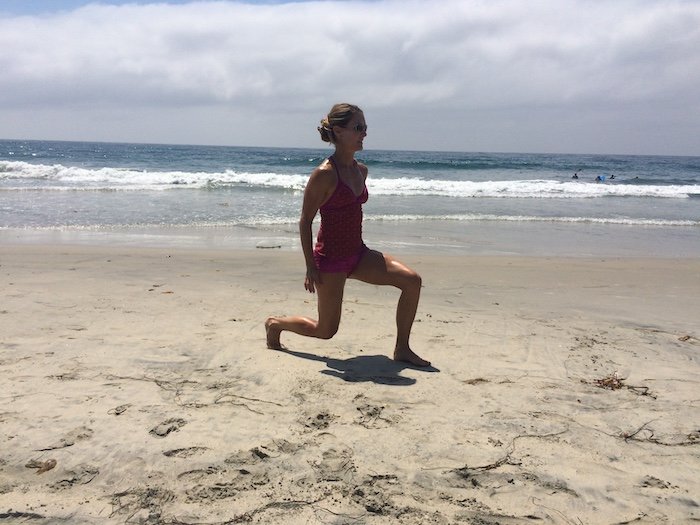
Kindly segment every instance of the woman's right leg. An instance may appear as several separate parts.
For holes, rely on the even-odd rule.
[[[304,316],[278,317],[271,317],[267,319],[265,324],[267,337],[267,347],[273,349],[284,349],[280,341],[281,332],[290,331],[305,336],[326,339],[330,339],[337,333],[342,311],[342,304],[345,282],[347,278],[345,273],[322,273],[323,283],[316,283],[316,289],[318,304],[318,321]]]

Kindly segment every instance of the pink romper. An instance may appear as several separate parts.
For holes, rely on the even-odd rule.
[[[329,273],[342,272],[349,276],[356,268],[364,254],[368,249],[362,238],[362,206],[368,199],[368,193],[366,185],[359,196],[355,195],[350,187],[342,181],[333,160],[329,159],[336,169],[338,182],[332,196],[320,207],[321,223],[314,251],[314,257],[317,267],[320,271]]]

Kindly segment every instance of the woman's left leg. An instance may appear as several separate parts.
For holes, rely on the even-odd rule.
[[[377,285],[390,285],[400,289],[401,293],[396,312],[397,338],[394,353],[394,360],[408,362],[417,366],[429,366],[430,362],[423,359],[413,352],[410,347],[409,340],[419,301],[422,283],[420,275],[399,261],[390,256],[374,250],[368,250],[363,256],[357,267],[350,276],[350,278]]]

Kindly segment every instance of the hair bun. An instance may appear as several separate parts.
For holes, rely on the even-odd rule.
[[[330,143],[332,142],[332,129],[327,117],[320,121],[320,126],[316,129],[319,131],[322,141]]]

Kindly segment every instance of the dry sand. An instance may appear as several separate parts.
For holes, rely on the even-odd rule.
[[[284,334],[288,352],[266,350],[263,323],[268,315],[315,313],[315,299],[303,290],[303,262],[300,254],[275,250],[212,252],[93,247],[2,246],[0,253],[0,523],[277,523],[381,524],[388,523],[561,524],[684,523],[700,520],[700,262],[696,259],[572,259],[405,256],[401,258],[423,275],[424,288],[412,344],[436,368],[421,371],[389,361],[394,335],[395,290],[349,282],[341,331],[332,341],[320,341]]]

